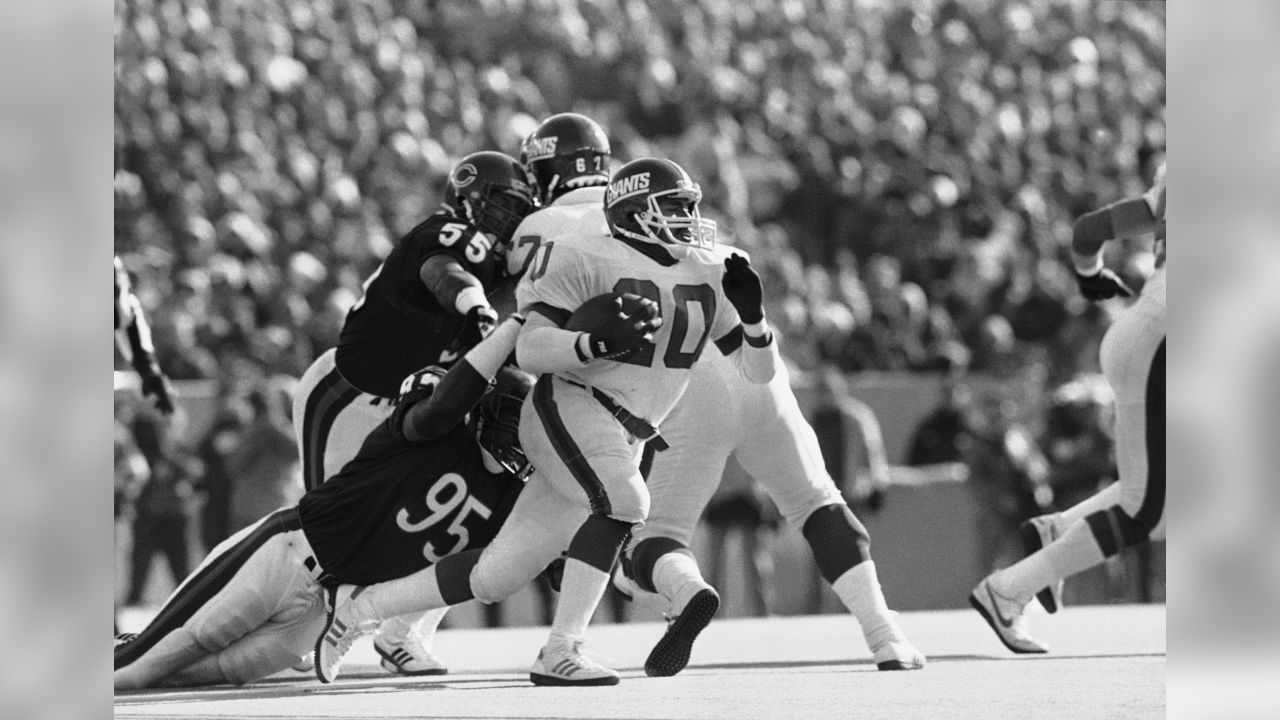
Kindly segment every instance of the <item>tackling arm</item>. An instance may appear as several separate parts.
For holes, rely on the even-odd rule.
[[[488,389],[489,383],[510,355],[525,319],[519,315],[512,315],[462,358],[447,372],[427,399],[397,410],[396,419],[405,438],[412,441],[427,441],[443,436],[463,421]]]

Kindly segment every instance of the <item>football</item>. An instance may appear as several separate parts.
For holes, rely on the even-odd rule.
[[[622,325],[622,321],[629,318],[653,322],[655,329],[660,323],[660,310],[658,304],[638,294],[610,292],[592,298],[581,305],[571,316],[565,327],[570,330],[610,335],[612,330]]]

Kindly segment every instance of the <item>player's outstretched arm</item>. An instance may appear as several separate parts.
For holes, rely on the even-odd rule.
[[[763,384],[772,380],[781,364],[776,343],[764,317],[762,282],[745,255],[735,254],[725,259],[725,272],[721,282],[724,292],[742,320],[743,342],[731,356],[743,377],[754,383]]]
[[[443,436],[464,420],[487,390],[489,383],[511,354],[524,319],[521,315],[515,314],[507,318],[486,338],[477,345],[447,372],[427,399],[397,410],[395,416],[406,439],[413,441],[427,441]]]
[[[1071,246],[1071,255],[1081,293],[1089,300],[1101,300],[1117,296],[1130,297],[1134,293],[1115,272],[1103,266],[1103,249],[1106,242],[1115,238],[1139,235],[1154,231],[1159,223],[1147,199],[1140,197],[1119,201],[1085,214],[1074,222]]]
[[[424,260],[419,272],[420,279],[442,307],[451,308],[464,317],[464,325],[455,341],[454,350],[466,350],[473,347],[497,326],[498,315],[490,305],[481,281],[464,267],[456,258],[447,253],[437,253]]]

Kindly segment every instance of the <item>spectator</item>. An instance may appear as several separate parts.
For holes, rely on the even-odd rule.
[[[967,431],[962,437],[962,460],[969,469],[969,487],[974,496],[978,512],[977,528],[980,560],[983,574],[1022,557],[1017,531],[1020,522],[1048,511],[1053,501],[1053,493],[1048,481],[1049,466],[1030,430],[1013,415],[1015,404],[1010,400],[990,391],[980,395],[970,406]]]
[[[231,500],[231,521],[233,532],[249,525],[275,509],[295,504],[303,493],[299,463],[290,420],[288,390],[274,379],[261,381],[248,395],[250,419],[243,433],[243,441],[229,462],[233,480]]]
[[[166,559],[174,584],[186,577],[189,570],[189,528],[193,490],[191,478],[194,469],[192,461],[174,441],[174,431],[167,427],[163,420],[149,413],[142,413],[133,421],[132,430],[135,441],[147,464],[147,479],[137,497],[133,529],[130,584],[126,605],[141,605],[146,599],[145,594],[154,556],[160,553]]]
[[[968,408],[972,401],[970,389],[961,382],[957,375],[949,374],[944,377],[941,388],[941,401],[937,408],[922,420],[912,435],[907,462],[913,466],[956,462],[961,461],[963,453],[963,438],[968,430]]]
[[[196,454],[201,463],[202,472],[198,487],[201,497],[201,537],[206,553],[234,532],[231,515],[232,493],[235,481],[230,468],[230,464],[244,441],[247,423],[246,416],[247,412],[235,398],[221,398],[222,406],[215,416],[212,424],[197,446]]]
[[[731,536],[738,539],[744,569],[745,613],[749,616],[768,616],[775,604],[772,596],[774,571],[772,557],[764,541],[776,528],[780,520],[778,509],[755,481],[731,455],[723,473],[721,484],[704,510],[703,519],[709,534],[710,555],[707,562],[707,581],[722,593],[726,593],[729,577],[725,557]]]

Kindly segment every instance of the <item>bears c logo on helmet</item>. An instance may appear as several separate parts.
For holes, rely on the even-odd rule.
[[[454,172],[454,183],[456,187],[461,188],[465,187],[473,182],[478,175],[478,171],[476,167],[468,162],[457,167]]]

